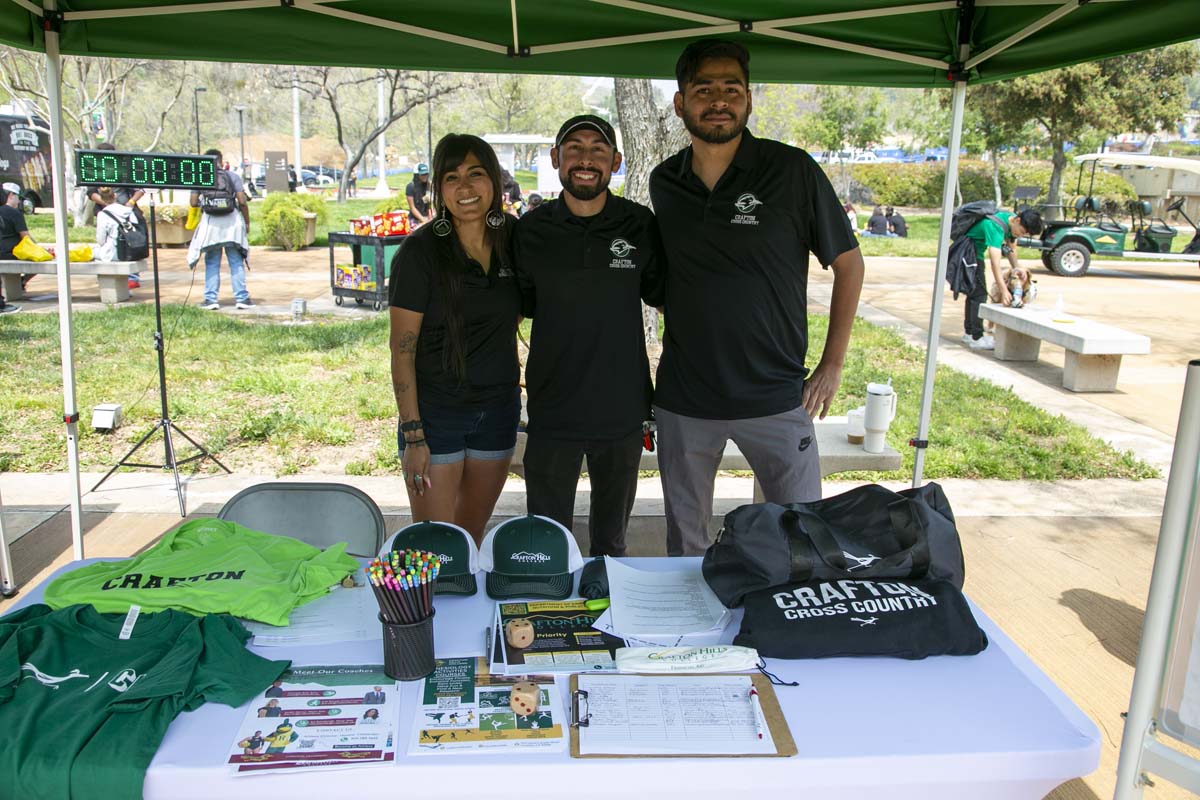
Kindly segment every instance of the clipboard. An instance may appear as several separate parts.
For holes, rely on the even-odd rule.
[[[580,705],[579,674],[570,674],[569,710],[570,714],[569,727],[570,743],[569,750],[571,758],[741,758],[792,757],[799,753],[769,678],[760,674],[734,673],[697,673],[696,677],[749,677],[753,686],[757,690],[764,719],[770,730],[777,752],[771,754],[699,754],[695,753],[679,754],[580,754],[580,728],[587,726],[587,718],[580,719]],[[679,673],[667,674],[627,673],[606,673],[604,677],[617,678],[624,676],[645,678],[684,677]]]

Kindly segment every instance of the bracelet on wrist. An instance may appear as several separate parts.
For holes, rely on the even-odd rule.
[[[399,427],[401,432],[410,432],[422,430],[424,426],[424,421],[419,419],[405,422],[402,422]]]
[[[405,440],[406,446],[426,446],[426,439],[420,438],[421,439]]]

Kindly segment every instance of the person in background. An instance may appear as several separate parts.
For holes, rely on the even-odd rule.
[[[515,447],[521,406],[516,338],[521,300],[513,267],[510,238],[517,220],[503,212],[500,167],[491,145],[473,135],[448,134],[437,144],[433,164],[433,220],[406,238],[393,260],[390,290],[390,342],[392,383],[398,411],[398,447],[414,521],[438,520],[454,523],[468,531],[479,544],[505,481]]]
[[[865,235],[874,236],[885,237],[889,235],[887,219],[881,206],[875,206],[863,232]]]
[[[519,185],[511,173],[506,169],[502,169],[501,173],[502,179],[503,207],[504,211],[519,217],[524,213],[522,193]]]
[[[850,201],[846,201],[843,205],[843,209],[846,214],[851,226],[852,230],[856,231],[858,230],[856,209]]]
[[[907,237],[908,230],[906,219],[892,207],[888,206],[885,214],[888,225],[888,231],[898,237]]]
[[[1015,239],[1025,236],[1036,236],[1042,232],[1043,222],[1040,213],[1033,209],[1025,209],[1018,214],[1002,211],[978,220],[965,234],[974,241],[977,259],[975,284],[965,301],[963,344],[974,350],[995,350],[994,336],[985,333],[979,309],[989,296],[986,275],[990,269],[995,287],[993,297],[1002,305],[1011,306],[1013,297],[1001,268],[1001,256],[1005,256],[1014,270],[1021,269],[1013,244]]]
[[[0,260],[15,260],[13,250],[24,237],[30,236],[24,214],[20,209],[20,187],[14,183],[7,182],[0,185]],[[20,312],[20,307],[6,302],[2,294],[0,294],[0,315]]]
[[[298,172],[293,164],[288,164],[288,189],[289,193],[293,193],[297,191],[297,188],[300,184],[299,176]]]
[[[818,500],[822,493],[814,417],[825,417],[839,387],[864,274],[863,260],[847,215],[827,177],[807,152],[783,143],[755,137],[746,127],[752,108],[748,51],[738,42],[708,39],[687,45],[677,62],[674,109],[688,130],[692,145],[658,165],[650,176],[650,194],[668,257],[665,297],[666,333],[654,398],[669,555],[702,555],[708,546],[715,476],[727,442],[733,440],[751,465],[768,501],[782,504]],[[833,272],[827,337],[818,364],[808,369],[807,273],[810,253]]]
[[[418,163],[414,170],[412,179],[405,188],[405,194],[408,206],[411,226],[414,230],[432,219],[430,208],[431,202],[430,167],[424,163]]]
[[[98,212],[96,219],[96,227],[94,260],[101,262],[113,262],[118,261],[117,240],[121,225],[132,220],[137,223],[131,208],[119,202],[113,188],[105,186],[100,188],[96,193]]]
[[[357,167],[351,170],[347,186],[348,194],[351,197],[357,197]]]
[[[147,230],[147,221],[138,206],[138,202],[145,194],[144,190],[139,188],[116,187],[112,189],[116,203],[131,209],[138,224]],[[88,198],[94,202],[93,216],[98,222],[100,209],[105,205],[100,202],[99,193],[102,187],[97,185],[84,186]],[[140,287],[140,272],[131,272],[128,279],[128,288],[133,289]],[[102,142],[95,146],[97,150],[113,151],[116,147],[110,142]],[[115,261],[115,257],[109,260]]]
[[[209,310],[219,310],[220,264],[223,251],[228,262],[235,306],[239,310],[255,308],[246,286],[246,273],[248,266],[248,233],[250,225],[249,208],[241,178],[234,173],[220,169],[213,189],[202,192],[191,192],[189,205],[203,209],[188,250],[187,260],[189,267],[194,268],[203,254],[206,269],[204,299],[199,307]],[[205,154],[221,157],[220,150],[210,149]],[[227,207],[225,212],[216,206]]]

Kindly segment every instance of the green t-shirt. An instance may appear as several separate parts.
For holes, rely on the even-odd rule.
[[[1003,223],[1003,228],[990,219],[984,218],[975,223],[965,234],[974,241],[978,259],[981,266],[987,266],[987,251],[989,247],[1001,248],[1006,239],[1011,240],[1008,228],[1009,219],[1013,215],[1009,212],[998,211],[994,216]]]
[[[191,520],[163,536],[157,545],[131,560],[95,563],[65,574],[46,587],[44,601],[54,609],[78,603],[89,603],[102,612],[126,612],[132,603],[149,612],[173,608],[195,614],[223,613],[276,625],[286,625],[292,609],[327,593],[330,588],[359,567],[358,562],[344,552],[345,544],[336,544],[323,551],[293,538],[257,532],[220,519]]]
[[[37,603],[0,618],[0,729],[5,732],[0,754],[0,795],[45,800],[78,800],[82,798],[141,799],[145,773],[170,723],[179,713],[212,701],[237,707],[263,690],[289,666],[288,661],[269,661],[244,649],[248,633],[237,620],[225,615],[194,616],[174,611],[140,615],[127,640],[118,639],[126,615],[101,613],[81,604],[56,611]]]

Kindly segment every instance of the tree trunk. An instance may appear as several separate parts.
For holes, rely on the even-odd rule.
[[[652,84],[650,80],[616,78],[614,92],[623,141],[626,175],[623,197],[650,207],[648,181],[650,172],[659,163],[688,145],[687,133],[680,119],[674,115],[673,105],[660,106],[656,103]],[[658,312],[653,308],[643,305],[643,320],[647,344],[658,344]]]
[[[995,201],[997,208],[1003,208],[1003,202],[1002,191],[1000,181],[999,154],[997,150],[991,150],[992,169],[992,173]]]
[[[1058,218],[1063,173],[1066,166],[1066,159],[1063,139],[1057,136],[1052,138],[1052,170],[1048,192],[1046,211],[1046,218],[1052,220]]]

